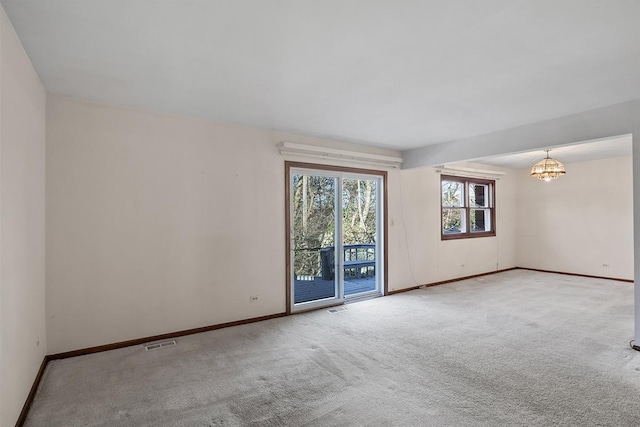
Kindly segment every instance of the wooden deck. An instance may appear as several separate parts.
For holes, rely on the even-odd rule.
[[[324,280],[320,277],[313,277],[312,280],[294,280],[294,303],[299,303],[333,297],[335,290],[335,283],[331,280]],[[345,280],[345,296],[349,296],[361,293],[375,290],[375,276],[361,278],[350,278]]]

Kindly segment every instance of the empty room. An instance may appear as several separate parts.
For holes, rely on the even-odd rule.
[[[640,2],[628,0],[341,0],[95,0],[0,0],[0,426],[506,426],[591,425],[634,426],[640,424],[640,177]]]

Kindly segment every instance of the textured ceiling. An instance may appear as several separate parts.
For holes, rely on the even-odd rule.
[[[47,90],[58,94],[217,121],[306,134],[399,149],[406,149],[472,136],[640,98],[640,1],[631,0],[385,0],[134,0],[85,1],[69,0],[5,0],[1,1]]]

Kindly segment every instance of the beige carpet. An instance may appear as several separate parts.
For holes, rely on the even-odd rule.
[[[323,310],[180,338],[177,346],[146,352],[142,346],[51,362],[27,420],[27,426],[443,426],[588,425],[640,426],[640,354],[627,346],[633,332],[633,284],[517,270],[347,305],[347,309],[333,313]]]

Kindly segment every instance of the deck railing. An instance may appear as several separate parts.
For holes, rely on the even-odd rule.
[[[375,244],[345,244],[343,247],[343,254],[345,277],[364,277],[375,274]],[[322,276],[322,280],[333,280],[335,276],[335,250],[334,246],[322,248],[320,252],[321,256]]]

